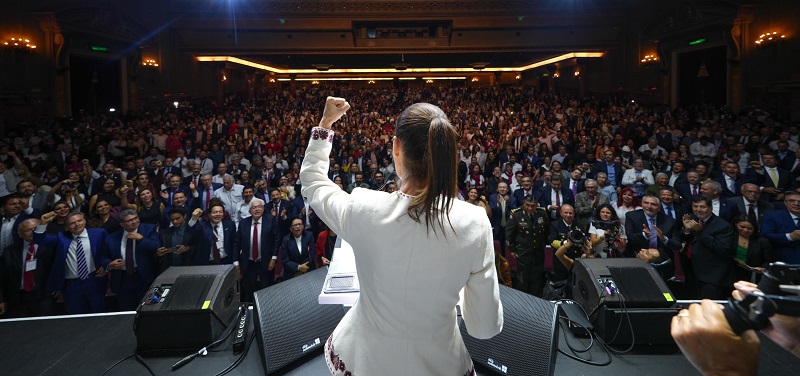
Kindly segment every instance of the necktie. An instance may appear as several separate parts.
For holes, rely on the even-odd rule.
[[[134,255],[134,240],[129,237],[126,241],[125,261],[126,273],[129,276],[133,275],[135,270]]]
[[[208,186],[207,191],[205,203],[206,208],[207,210],[210,204],[211,196],[211,188],[209,187]]]
[[[733,193],[736,193],[735,186],[735,184],[734,179],[729,177],[728,180],[728,185],[729,190]]]
[[[85,253],[81,239],[81,237],[75,237],[76,245],[76,254],[78,275],[81,280],[85,280],[89,277],[89,273],[88,266]]]
[[[577,184],[574,180],[572,184],[572,189],[573,197],[577,195]]]
[[[556,206],[560,207],[561,206],[560,193],[559,191],[556,191]]]
[[[674,219],[674,217],[673,217],[671,208],[668,205],[666,208],[666,214],[670,217]]]
[[[747,219],[748,217],[752,223],[758,228],[758,220],[756,217],[756,212],[755,205],[751,204],[747,204],[748,208],[747,209]]]
[[[778,187],[779,183],[779,179],[775,168],[770,168],[770,174],[772,182],[774,187]]]
[[[695,196],[698,194],[696,186],[692,186],[692,195]]]
[[[193,183],[196,188],[198,185],[198,177],[196,176],[194,176]]]
[[[212,239],[212,248],[214,263],[219,265],[221,258],[220,252],[217,245],[218,238],[217,233],[218,235],[219,224],[218,224],[214,226],[214,229]]]
[[[34,271],[30,270],[24,272],[23,281],[23,287],[24,291],[28,292],[32,291],[35,287],[33,272]],[[26,255],[25,262],[23,265],[23,270],[25,270],[27,263],[31,261],[35,254],[35,245],[32,243],[30,243],[29,249]]]
[[[506,206],[505,197],[503,196],[498,196],[498,200],[500,201],[501,211],[501,227],[505,227],[506,225]]]
[[[800,217],[796,217],[794,218],[796,226],[796,227],[800,227]]]
[[[170,190],[169,193],[169,205],[172,206],[173,204],[173,198],[174,190]]]
[[[253,222],[253,227],[252,248],[251,259],[258,262],[259,256],[258,230],[258,222],[257,221]]]
[[[658,242],[658,240],[655,225],[655,218],[650,218],[649,221],[649,227],[651,235],[650,234],[649,241],[649,247],[652,248],[657,248]]]

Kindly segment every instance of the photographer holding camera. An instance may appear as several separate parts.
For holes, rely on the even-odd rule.
[[[760,340],[753,330],[748,330],[737,336],[733,331],[724,314],[722,306],[709,300],[703,300],[701,304],[693,304],[687,309],[681,310],[677,316],[673,317],[671,324],[671,334],[682,351],[695,368],[704,375],[756,375],[760,346]],[[763,334],[794,355],[800,358],[800,318],[777,314],[770,317],[767,327],[761,330]],[[734,284],[735,290],[732,294],[735,299],[741,301],[746,295],[758,291],[756,285],[748,282],[740,281]]]
[[[596,208],[593,218],[590,223],[588,234],[591,240],[592,252],[597,255],[604,258],[611,257],[621,257],[625,247],[627,239],[623,225],[617,216],[616,212],[610,204],[602,204]]]
[[[550,233],[548,237],[548,242],[556,251],[563,246],[572,235],[572,243],[582,243],[587,240],[585,234],[575,220],[575,212],[573,206],[568,204],[564,204],[559,209],[560,218],[550,222]],[[554,293],[560,296],[562,289],[567,282],[569,269],[560,262],[553,262],[553,271],[549,276],[549,285],[546,289],[545,298],[552,297]],[[580,247],[569,247],[565,250],[565,255],[572,259],[580,257]],[[582,239],[577,239],[578,234],[584,234]]]

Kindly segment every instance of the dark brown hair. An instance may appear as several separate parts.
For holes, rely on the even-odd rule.
[[[444,223],[446,219],[450,228],[454,230],[449,218],[449,213],[457,193],[457,134],[455,128],[451,125],[443,111],[437,106],[427,103],[416,103],[404,110],[397,120],[395,133],[402,145],[404,157],[403,163],[407,173],[406,179],[419,181],[423,188],[416,195],[409,206],[407,213],[415,222],[422,223],[423,217],[427,228],[436,232],[437,224],[444,232]]]

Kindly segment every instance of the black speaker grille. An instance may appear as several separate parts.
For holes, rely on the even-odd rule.
[[[271,374],[308,354],[317,354],[323,349],[324,344],[344,315],[343,305],[321,305],[317,301],[327,274],[327,268],[322,268],[258,291],[254,295],[259,344],[266,374]]]
[[[490,339],[484,340],[474,338],[467,333],[463,320],[459,317],[459,327],[466,346],[473,361],[503,375],[547,376],[554,375],[556,348],[558,341],[556,329],[557,309],[555,304],[526,293],[500,285],[500,295],[504,312],[504,324],[502,332]]]
[[[178,277],[172,286],[169,293],[162,306],[162,310],[194,310],[201,309],[211,287],[217,277],[216,275],[196,275],[186,274]]]

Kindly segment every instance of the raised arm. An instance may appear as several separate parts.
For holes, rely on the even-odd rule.
[[[351,204],[350,195],[334,184],[327,176],[329,165],[329,156],[331,151],[334,134],[330,126],[345,114],[350,107],[349,103],[341,98],[328,97],[323,115],[318,127],[312,129],[311,136],[302,165],[300,176],[302,183],[302,194],[311,200],[310,206],[318,209],[314,212],[336,233],[346,237],[349,233],[346,220]]]

